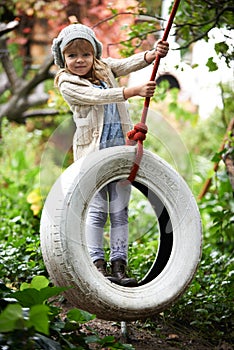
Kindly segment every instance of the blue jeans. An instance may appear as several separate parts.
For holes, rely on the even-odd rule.
[[[104,229],[109,213],[110,223],[110,261],[121,259],[127,262],[128,244],[128,207],[131,191],[131,185],[123,185],[121,181],[113,181],[105,186],[97,193],[96,193],[91,201],[89,206],[86,224],[86,236],[88,248],[92,261],[96,261],[98,259],[104,259],[103,240]]]

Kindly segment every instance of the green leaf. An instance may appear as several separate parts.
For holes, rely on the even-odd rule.
[[[20,286],[20,291],[22,291],[26,289],[30,288],[30,284],[25,282],[23,282]]]
[[[34,288],[28,288],[21,291],[17,291],[17,292],[11,294],[12,297],[18,300],[23,307],[30,307],[34,305],[42,304],[48,299],[53,296],[55,296],[66,290],[68,288],[62,287],[47,287],[40,290],[38,290]]]
[[[40,290],[40,299],[39,299],[41,303],[42,303],[50,298],[54,296],[56,296],[60,294],[69,288],[67,287],[58,287],[54,286],[52,287],[47,287]]]
[[[209,69],[210,72],[215,71],[219,68],[218,67],[217,64],[213,61],[213,57],[210,57],[207,62],[206,65]]]
[[[47,335],[49,334],[49,321],[48,314],[50,309],[48,306],[44,305],[35,305],[33,306],[32,306],[29,313],[29,317],[28,326],[33,326],[35,329],[37,331]]]
[[[14,293],[11,294],[12,297],[18,300],[23,307],[30,307],[32,306],[40,303],[40,292],[35,289],[29,288],[22,291],[18,291]]]
[[[106,345],[104,346],[113,346],[114,342],[115,344],[115,340],[114,336],[105,336],[104,338],[100,339],[99,339],[98,343],[102,345],[102,346]]]
[[[218,42],[220,43],[216,43],[214,47],[217,54],[222,53],[226,53],[228,51],[229,47],[226,43],[227,42]]]
[[[196,312],[203,314],[208,314],[208,313],[207,309],[203,308],[200,308],[196,309]]]
[[[48,287],[49,283],[49,280],[44,276],[36,276],[32,279],[31,284],[31,288],[36,288],[34,289],[40,290],[44,288]]]
[[[134,349],[132,345],[130,344],[123,344],[115,340],[114,336],[107,336],[96,342],[101,345],[102,348],[107,348],[112,350],[113,349],[119,349],[117,350],[123,349],[127,350]]]
[[[218,153],[214,153],[216,154],[212,157],[211,161],[214,162],[220,162],[221,158],[220,154]]]
[[[85,342],[88,344],[93,343],[97,343],[100,339],[101,338],[97,335],[90,335],[92,336],[88,336],[85,338]]]
[[[75,308],[68,312],[67,316],[70,321],[75,321],[79,323],[85,323],[91,320],[95,319],[96,316],[85,311]]]
[[[113,8],[110,8],[111,11],[113,15],[114,15],[118,14],[118,10]]]
[[[33,288],[37,290],[41,290],[43,288],[47,287],[49,284],[49,280],[44,276],[36,276],[32,279],[31,283],[22,283],[20,287],[20,291],[22,291],[29,288]]]
[[[22,324],[23,318],[22,307],[18,304],[9,304],[3,311],[0,315],[0,332],[8,332],[12,331],[16,329],[23,328],[23,324],[21,328],[20,324]]]
[[[25,151],[23,150],[17,150],[14,157],[11,161],[12,168],[18,171],[21,171],[28,167],[25,155]]]

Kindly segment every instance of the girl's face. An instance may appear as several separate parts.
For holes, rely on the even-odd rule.
[[[91,72],[93,66],[94,58],[94,54],[92,45],[87,41],[82,39],[76,39],[70,44],[68,46],[64,51],[64,57],[66,66],[69,71],[73,74],[83,77],[88,77]],[[83,43],[84,45],[81,44]]]

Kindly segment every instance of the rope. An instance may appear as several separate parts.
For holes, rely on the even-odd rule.
[[[129,145],[135,145],[137,142],[137,150],[135,160],[129,176],[127,180],[132,183],[134,181],[138,171],[143,154],[143,141],[145,140],[148,129],[146,124],[146,120],[148,112],[150,101],[150,97],[145,97],[144,105],[141,118],[141,122],[135,125],[133,130],[132,130],[127,133],[127,137],[126,144]],[[172,26],[175,15],[179,6],[180,0],[175,0],[169,18],[164,34],[161,41],[166,41],[168,37],[170,30]],[[154,81],[157,73],[161,57],[157,53],[151,76],[150,81]]]

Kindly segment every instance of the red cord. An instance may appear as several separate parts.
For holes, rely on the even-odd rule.
[[[143,141],[145,140],[148,129],[146,123],[145,125],[149,106],[150,102],[150,97],[146,97],[145,100],[141,118],[141,122],[136,124],[133,130],[129,131],[127,134],[128,139],[126,141],[126,145],[135,145],[137,141],[137,151],[134,163],[129,176],[127,180],[132,183],[134,181],[138,171],[143,154]],[[174,18],[180,2],[180,0],[175,0],[165,31],[163,36],[162,41],[166,41],[173,23]],[[157,53],[153,69],[151,76],[150,81],[154,81],[156,76],[157,71],[159,66],[160,61],[160,57]]]

